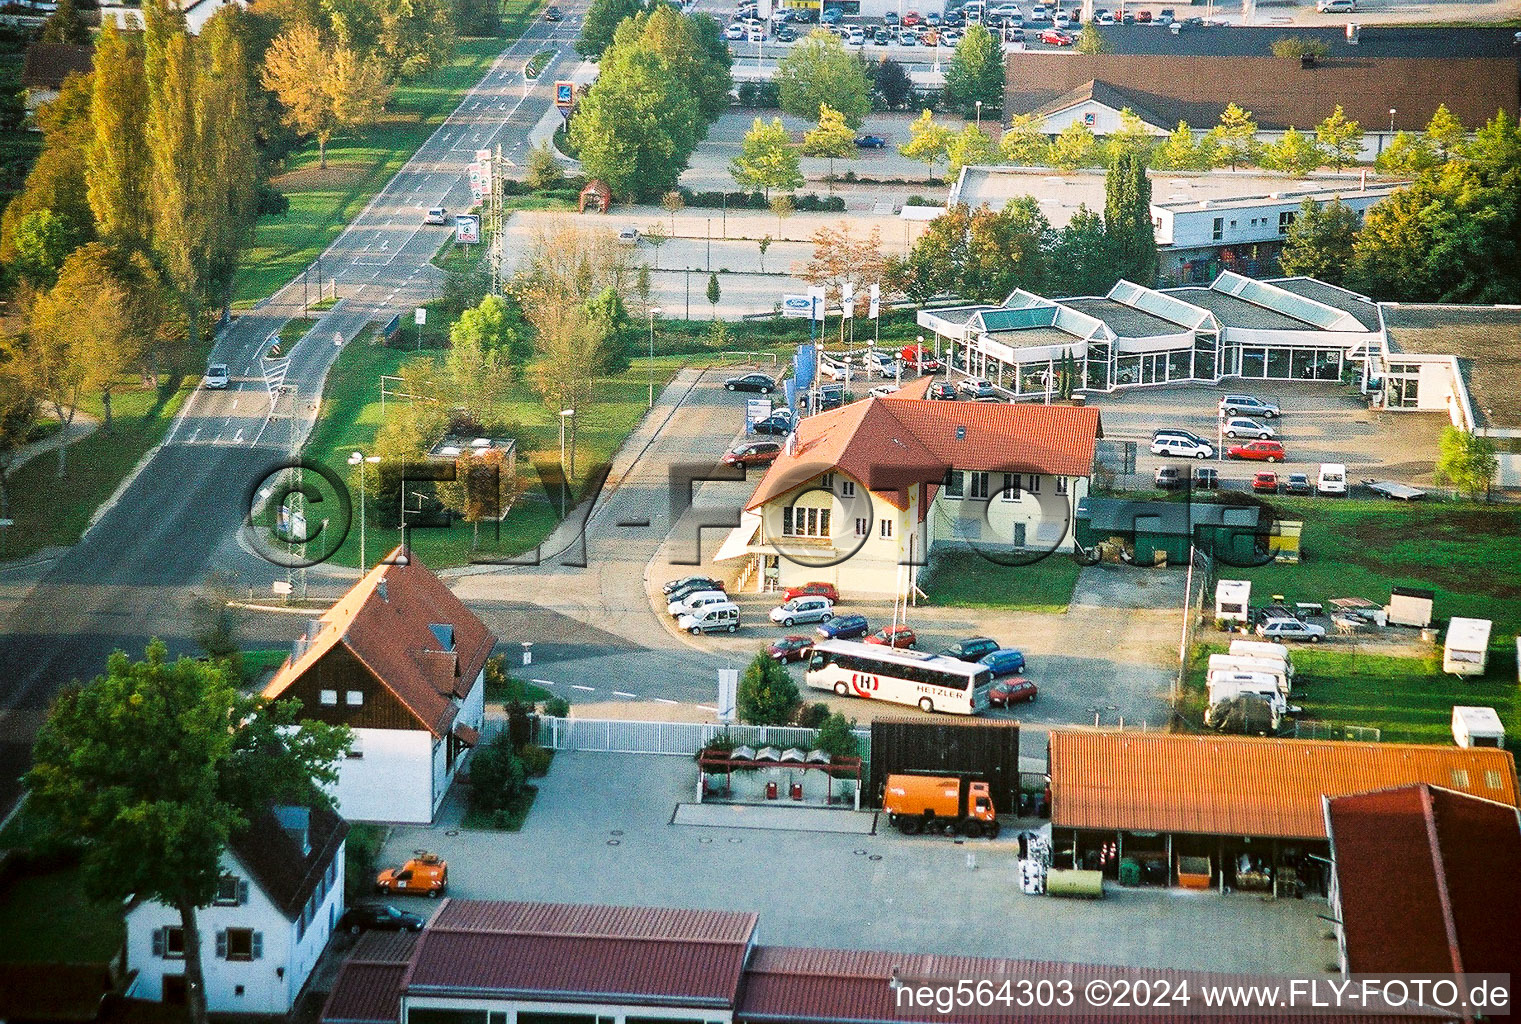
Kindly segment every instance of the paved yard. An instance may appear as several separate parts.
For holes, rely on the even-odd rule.
[[[398,827],[383,852],[386,862],[402,859],[419,847],[438,852],[450,861],[451,895],[464,898],[520,899],[748,910],[760,913],[759,940],[767,943],[1016,957],[1047,960],[1286,974],[1316,974],[1335,959],[1335,944],[1323,938],[1325,903],[1319,899],[1267,901],[1254,896],[1114,888],[1102,902],[1073,901],[1021,895],[1017,885],[1017,845],[1012,838],[958,844],[949,839],[671,825],[676,806],[691,799],[694,765],[687,758],[577,753],[559,755],[522,832],[513,834]],[[431,910],[424,900],[401,900],[410,909]]]

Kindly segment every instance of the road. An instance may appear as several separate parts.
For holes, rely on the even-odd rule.
[[[372,321],[386,319],[433,295],[439,274],[430,261],[450,229],[421,225],[425,209],[437,205],[463,210],[470,205],[466,171],[476,149],[502,144],[504,156],[521,165],[529,132],[549,108],[553,81],[560,66],[576,59],[571,48],[586,4],[562,3],[566,16],[559,24],[536,23],[500,56],[460,105],[320,258],[324,273],[336,280],[340,300],[280,361],[267,360],[267,340],[303,309],[299,280],[235,320],[216,340],[210,361],[227,363],[235,380],[226,391],[198,391],[189,399],[164,444],[91,531],[41,575],[29,596],[13,609],[0,637],[0,818],[20,796],[20,776],[29,766],[33,739],[54,693],[70,680],[98,675],[113,648],[140,653],[149,636],[162,636],[174,651],[194,651],[193,592],[211,568],[235,571],[248,586],[264,589],[286,572],[251,555],[236,542],[252,489],[311,428],[324,378],[342,347]],[[529,55],[552,48],[556,56],[526,94],[521,71]],[[20,586],[12,570],[0,573],[0,585]]]

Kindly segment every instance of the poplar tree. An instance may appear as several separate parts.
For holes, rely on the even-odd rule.
[[[1148,287],[1155,284],[1159,267],[1154,228],[1149,208],[1152,193],[1144,156],[1135,150],[1126,149],[1116,154],[1106,175],[1106,201],[1104,224],[1111,243],[1115,269],[1120,277]]]
[[[105,19],[95,50],[91,122],[94,130],[85,171],[89,202],[100,235],[118,244],[135,246],[146,244],[150,236],[150,203],[146,189],[149,161],[145,132],[147,102],[143,58],[138,46],[119,31],[113,19]]]

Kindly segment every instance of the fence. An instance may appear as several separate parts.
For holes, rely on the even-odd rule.
[[[535,742],[550,749],[601,752],[693,756],[714,738],[726,734],[737,743],[758,748],[766,746],[812,749],[816,730],[801,727],[734,725],[570,718],[537,716]],[[483,739],[490,740],[505,727],[504,719],[494,718],[485,723]],[[870,730],[859,728],[852,731],[861,743],[863,759],[869,749]]]
[[[1333,724],[1316,720],[1294,720],[1292,735],[1297,739],[1340,740],[1359,742],[1381,742],[1381,730],[1376,727],[1364,727]]]

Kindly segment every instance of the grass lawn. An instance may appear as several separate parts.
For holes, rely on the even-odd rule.
[[[919,575],[919,585],[934,605],[1051,613],[1064,612],[1071,600],[1081,567],[1069,557],[1056,553],[1031,565],[1006,566],[995,563],[972,551],[943,548],[931,554],[930,563]]]
[[[1461,503],[1408,504],[1395,502],[1312,499],[1281,499],[1275,502],[1280,518],[1304,520],[1300,564],[1275,564],[1247,571],[1221,567],[1221,576],[1252,580],[1254,602],[1265,602],[1269,594],[1283,594],[1290,601],[1324,601],[1330,598],[1358,596],[1384,605],[1394,585],[1426,588],[1435,591],[1435,615],[1440,622],[1457,615],[1493,619],[1496,644],[1510,643],[1521,627],[1521,505],[1486,506]]]
[[[1337,726],[1366,726],[1381,729],[1381,741],[1451,744],[1451,712],[1454,704],[1494,706],[1511,736],[1521,732],[1521,690],[1516,683],[1514,655],[1492,650],[1487,675],[1476,679],[1463,679],[1441,673],[1440,647],[1429,657],[1401,657],[1345,650],[1298,647],[1292,652],[1297,677],[1291,702],[1304,707],[1304,717]],[[1227,651],[1228,643],[1212,641],[1195,646],[1187,679],[1191,717],[1202,715],[1208,655]]]
[[[96,904],[85,898],[80,871],[76,866],[49,870],[18,869],[8,873],[4,887],[0,889],[0,962],[59,962],[94,963],[110,961],[125,941],[124,917],[119,906]]]
[[[453,60],[435,72],[397,87],[381,121],[358,134],[334,138],[327,149],[327,168],[319,168],[315,144],[298,151],[287,159],[285,173],[272,182],[291,202],[287,214],[261,218],[234,285],[234,306],[242,309],[271,294],[307,267],[360,211],[458,105],[465,93],[483,76],[493,60],[530,24],[545,0],[503,0],[502,37],[462,39]]]
[[[162,439],[194,381],[183,387],[179,379],[171,379],[155,392],[142,389],[134,376],[129,387],[125,386],[113,394],[113,431],[108,435],[102,428],[67,449],[67,476],[57,478],[58,455],[51,452],[39,455],[10,477],[10,515],[17,525],[0,532],[3,539],[0,561],[26,556],[44,547],[72,545],[79,539],[94,512],[112,493],[145,453]],[[101,413],[98,396],[81,398],[80,409],[98,417]]]
[[[499,536],[493,524],[481,524],[478,545],[473,525],[461,522],[448,529],[418,529],[411,536],[411,545],[425,565],[439,567],[468,564],[475,557],[507,557],[529,551],[549,534],[559,521],[558,496],[552,502],[533,468],[536,461],[559,462],[559,417],[526,382],[513,385],[498,415],[517,442],[518,471],[531,485],[501,522]],[[382,420],[378,380],[382,374],[394,374],[407,360],[435,358],[435,352],[405,353],[372,344],[350,343],[329,374],[319,421],[306,448],[307,455],[333,467],[354,488],[359,478],[346,461],[353,450],[370,451]],[[609,462],[645,413],[647,396],[646,360],[636,359],[627,373],[598,382],[598,403],[580,413],[574,487],[580,496],[597,468]],[[372,562],[400,541],[397,529],[382,527],[372,520],[367,523],[367,559]],[[356,523],[332,559],[340,565],[358,566],[359,533]],[[654,362],[657,389],[673,376],[684,360],[658,356]]]

